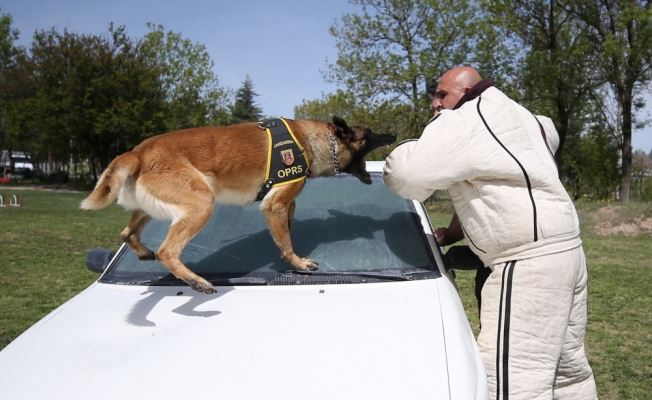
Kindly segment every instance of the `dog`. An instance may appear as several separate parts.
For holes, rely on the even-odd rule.
[[[81,204],[81,209],[94,210],[108,206],[117,198],[119,204],[132,213],[128,226],[121,233],[122,240],[142,261],[158,259],[173,275],[185,282],[194,290],[208,294],[216,292],[213,285],[190,270],[180,260],[180,255],[190,240],[200,232],[211,216],[216,203],[247,206],[262,198],[260,209],[264,212],[271,235],[280,250],[281,258],[297,270],[317,270],[317,261],[299,257],[294,253],[290,237],[296,201],[307,179],[300,179],[282,186],[266,187],[267,193],[260,191],[266,184],[269,162],[271,142],[260,123],[248,122],[224,127],[216,126],[186,129],[149,138],[130,151],[115,158],[101,176],[94,190]],[[304,156],[309,166],[309,178],[331,176],[341,171],[349,173],[365,184],[371,184],[371,178],[365,167],[364,157],[376,148],[396,142],[396,134],[378,134],[367,128],[359,126],[348,126],[344,119],[333,115],[332,123],[310,120],[298,120],[282,119],[296,140],[302,154],[282,154],[283,160],[286,164],[299,155]],[[172,221],[168,234],[156,253],[144,246],[140,241],[140,233],[152,218]]]

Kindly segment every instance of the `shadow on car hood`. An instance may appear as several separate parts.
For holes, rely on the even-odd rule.
[[[186,287],[132,287],[103,284],[95,284],[33,326],[0,353],[0,391],[10,398],[30,398],[47,393],[56,398],[181,398],[199,395],[232,399],[257,398],[410,398],[449,398],[446,353],[437,279],[425,281],[370,284],[281,287],[218,287],[215,295],[198,294]]]

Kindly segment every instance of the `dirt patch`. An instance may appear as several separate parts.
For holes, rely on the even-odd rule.
[[[613,206],[614,205],[608,205],[606,206],[601,208],[597,210],[596,215],[600,220],[604,220],[613,221],[619,214],[619,210],[618,208]]]
[[[597,210],[592,217],[594,224],[594,232],[600,236],[621,235],[629,237],[634,237],[640,235],[652,235],[652,218],[647,218],[642,215],[637,217],[628,216],[626,208],[617,207],[612,205],[608,205]]]

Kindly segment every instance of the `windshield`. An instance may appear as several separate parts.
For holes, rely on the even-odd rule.
[[[380,173],[372,174],[372,185],[364,185],[356,178],[347,174],[326,178],[309,179],[303,191],[296,200],[296,210],[291,237],[294,251],[298,256],[317,260],[320,274],[344,272],[348,273],[393,271],[425,273],[431,271],[438,275],[435,261],[412,202],[391,193],[384,184]],[[181,260],[190,269],[209,280],[224,278],[253,277],[269,278],[283,274],[292,267],[280,259],[280,253],[269,232],[264,214],[259,209],[259,202],[247,207],[216,205],[214,214],[205,227],[184,249]],[[124,247],[118,259],[102,278],[102,282],[136,284],[156,280],[173,278],[167,269],[157,261],[140,261],[130,249]],[[170,222],[152,220],[143,231],[140,239],[144,245],[156,252],[167,235]]]

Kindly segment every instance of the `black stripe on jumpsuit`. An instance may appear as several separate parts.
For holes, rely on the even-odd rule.
[[[496,399],[500,399],[501,391],[501,372],[502,374],[502,387],[503,399],[507,400],[509,393],[509,350],[510,328],[511,306],[513,275],[516,261],[512,261],[505,264],[502,276],[501,293],[500,297],[498,325],[496,348]],[[503,300],[504,302],[504,319],[503,316]],[[502,338],[502,346],[501,343],[501,336]]]
[[[466,231],[463,225],[460,224],[465,235],[468,240],[475,248],[483,253],[485,253],[487,252],[483,250],[478,247],[473,241]]]
[[[477,111],[480,117],[486,128],[492,136],[497,143],[513,158],[520,168],[524,176],[526,183],[528,191],[529,196],[532,204],[533,214],[534,242],[538,241],[537,222],[537,216],[536,205],[534,200],[530,181],[527,173],[522,165],[519,161],[503,144],[496,136],[490,128],[480,110],[481,96],[477,103]]]

